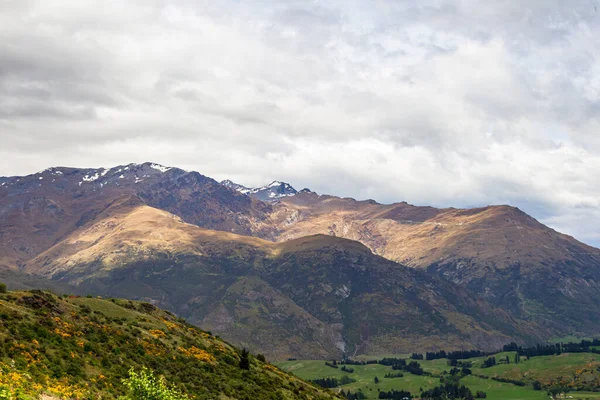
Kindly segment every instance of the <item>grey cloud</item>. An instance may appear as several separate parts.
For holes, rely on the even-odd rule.
[[[489,2],[462,1],[286,1],[258,0],[253,2],[172,0],[132,1],[6,1],[0,2],[0,175],[26,174],[57,164],[99,166],[152,160],[255,186],[279,178],[326,193],[441,206],[476,206],[494,202],[517,205],[550,225],[591,243],[600,244],[595,227],[600,220],[600,183],[595,173],[600,167],[600,58],[600,0],[545,0]]]

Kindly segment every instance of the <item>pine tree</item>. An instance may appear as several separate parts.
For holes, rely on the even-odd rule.
[[[239,368],[245,370],[249,370],[250,368],[249,352],[244,347],[240,356]]]

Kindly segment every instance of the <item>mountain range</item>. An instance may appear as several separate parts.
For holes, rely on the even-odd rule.
[[[201,174],[144,162],[106,169],[51,168],[29,176],[0,178],[0,267],[18,281],[42,282],[84,292],[144,300],[175,312],[202,328],[209,329],[236,344],[243,345],[276,358],[327,358],[347,354],[407,352],[418,350],[471,348],[494,349],[510,341],[529,343],[567,334],[591,335],[600,330],[600,292],[598,288],[600,251],[547,227],[515,207],[499,206],[465,209],[422,207],[404,203],[386,204],[318,194],[306,189],[299,191],[280,181],[261,188],[248,188],[230,181],[218,182]]]

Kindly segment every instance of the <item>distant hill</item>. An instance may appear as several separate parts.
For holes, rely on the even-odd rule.
[[[261,351],[274,358],[283,359],[290,357],[317,358],[341,357],[345,353],[353,355],[371,352],[404,352],[419,348],[431,349],[499,346],[512,340],[525,341],[538,340],[545,331],[534,324],[526,324],[478,299],[469,291],[417,270],[411,269],[377,256],[359,242],[323,235],[305,237],[279,244],[255,238],[205,229],[185,223],[173,214],[147,206],[134,198],[124,198],[109,207],[71,235],[27,263],[26,271],[57,281],[77,286],[79,290],[111,296],[124,296],[151,302],[173,311],[189,320],[234,342]]]
[[[80,293],[77,287],[53,280],[47,279],[40,276],[29,274],[18,270],[8,269],[0,269],[0,282],[6,284],[9,290],[24,290],[39,289],[48,290],[58,294],[62,294],[66,293],[71,294],[80,294]]]
[[[192,398],[267,399],[332,399],[337,397],[282,371],[270,364],[251,355],[249,370],[240,369],[241,350],[150,304],[118,299],[103,299],[79,297],[59,297],[48,292],[32,291],[0,294],[0,336],[2,340],[0,347],[0,386],[20,391],[20,398],[28,398],[42,393],[58,398],[117,398],[127,390],[121,381],[131,368],[139,372],[144,366],[165,377],[168,382]]]
[[[508,311],[516,317],[531,320],[563,333],[595,334],[600,328],[600,313],[596,313],[600,304],[600,250],[587,245],[547,227],[517,208],[506,206],[492,206],[470,209],[440,209],[400,203],[383,205],[371,200],[365,201],[321,195],[310,192],[304,192],[282,200],[272,215],[276,229],[276,240],[282,241],[314,234],[327,234],[359,241],[381,256],[418,269],[422,269],[449,281],[466,286],[483,296],[487,301]]]

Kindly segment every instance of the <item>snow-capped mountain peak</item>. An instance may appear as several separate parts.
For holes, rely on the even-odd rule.
[[[136,185],[142,182],[159,179],[164,174],[168,172],[180,174],[185,172],[179,169],[165,166],[151,162],[146,162],[141,164],[134,163],[108,168],[101,167],[97,168],[52,167],[30,175],[18,177],[0,177],[0,188],[6,189],[10,188],[27,191],[33,188],[45,187],[66,189],[71,186],[75,186],[81,190],[99,191],[111,187],[126,186],[130,184]]]
[[[220,183],[225,186],[237,191],[263,201],[275,201],[284,197],[295,195],[297,192],[291,185],[285,182],[278,181],[274,181],[267,185],[255,188],[251,188],[235,183],[230,180],[225,180]]]
[[[252,190],[252,189],[246,187],[242,185],[236,183],[230,180],[225,180],[221,182],[221,184],[227,187],[242,193],[245,194],[250,194]]]

